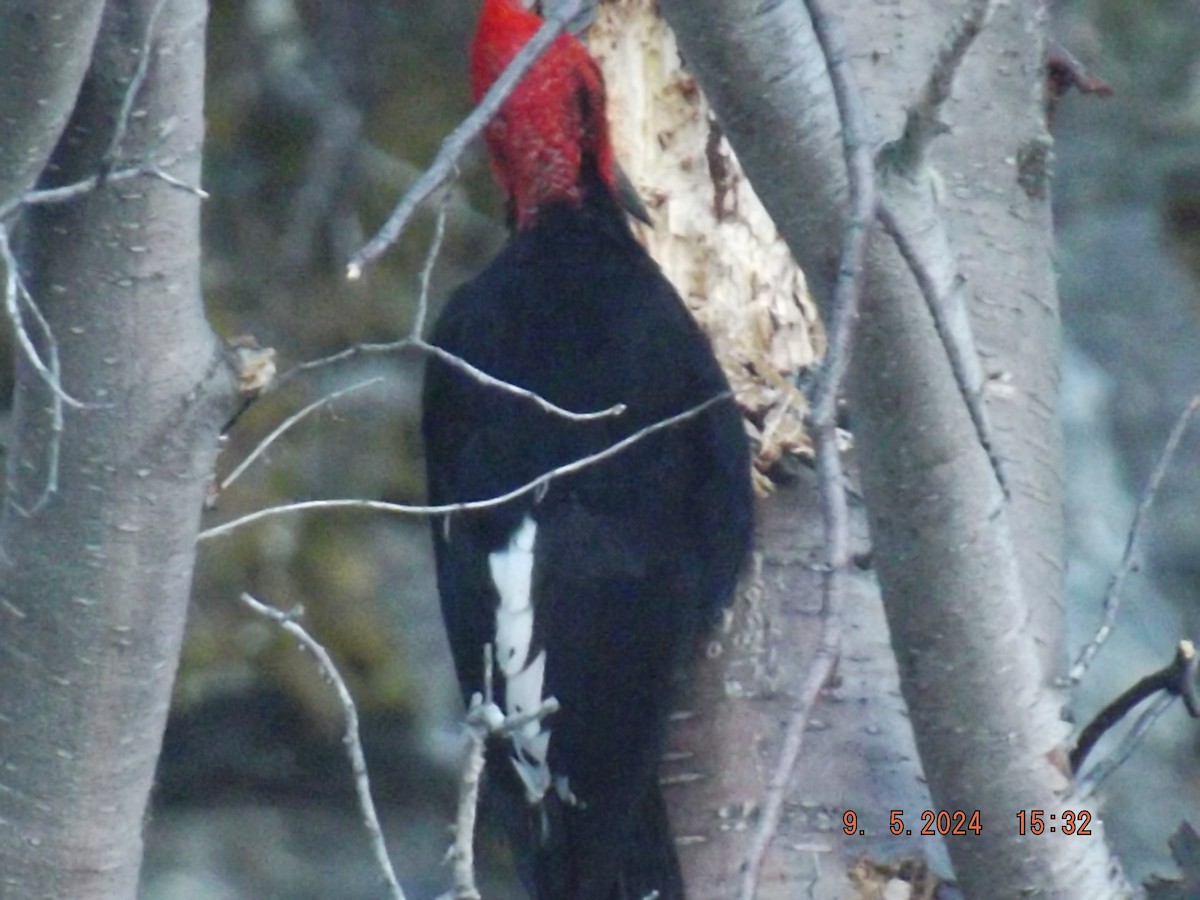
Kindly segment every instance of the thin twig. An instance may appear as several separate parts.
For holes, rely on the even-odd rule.
[[[154,164],[144,165],[139,171],[140,174],[160,180],[172,187],[194,196],[202,200],[207,200],[210,195],[200,187],[188,183],[174,176]]]
[[[30,191],[14,202],[13,208],[29,206],[50,205],[65,203],[92,192],[98,188],[101,182],[101,176],[95,175],[67,185]],[[146,174],[142,167],[124,169],[107,174],[103,180],[107,183],[114,183],[142,176]],[[9,209],[0,210],[0,216],[7,214]]]
[[[555,697],[544,698],[537,708],[524,713],[507,715],[495,704],[493,687],[494,669],[493,645],[487,642],[483,649],[484,692],[472,696],[466,719],[469,743],[468,755],[461,780],[455,827],[455,839],[446,856],[454,863],[454,889],[438,900],[479,900],[480,895],[475,882],[473,844],[477,814],[480,782],[485,763],[486,742],[489,736],[507,737],[519,731],[531,722],[540,722],[557,712],[560,706]]]
[[[545,411],[568,420],[582,422],[618,416],[624,413],[627,406],[623,403],[617,403],[605,409],[587,412],[576,412],[568,410],[553,403],[534,392],[491,375],[476,367],[464,359],[441,348],[421,340],[415,340],[408,342],[415,348],[438,359],[468,375],[485,386],[498,389],[529,401]]]
[[[64,186],[29,191],[0,206],[0,222],[7,219],[18,210],[27,206],[48,205],[66,202],[94,191],[101,182],[99,174]],[[124,169],[119,171],[110,173],[104,178],[108,182],[124,181],[144,174],[141,169]]]
[[[1113,88],[1102,79],[1094,75],[1061,43],[1051,38],[1047,40],[1046,51],[1046,126],[1052,130],[1055,120],[1059,101],[1073,88],[1085,95],[1095,95],[1101,97],[1112,96]]]
[[[839,111],[849,191],[848,219],[843,232],[839,271],[835,285],[825,356],[813,395],[811,422],[813,430],[824,530],[821,636],[816,653],[809,665],[796,709],[792,712],[776,767],[767,786],[758,825],[740,872],[739,900],[756,898],[762,866],[778,830],[787,791],[799,760],[811,710],[834,671],[841,649],[841,593],[849,552],[848,515],[837,432],[837,403],[848,366],[862,293],[867,250],[878,204],[874,160],[862,98],[846,61],[845,42],[837,21],[828,15],[819,0],[805,0],[814,30],[823,52]]]
[[[6,268],[5,306],[20,346],[38,374],[51,390],[50,432],[46,449],[46,477],[42,490],[33,504],[27,507],[17,502],[14,497],[7,498],[18,513],[27,518],[37,514],[57,491],[64,423],[64,403],[70,402],[77,408],[89,406],[70,397],[62,387],[61,369],[58,345],[50,325],[26,288],[20,276],[19,265],[10,245],[6,227],[0,222],[0,256]],[[23,305],[28,309],[41,334],[46,347],[47,360],[43,362],[26,328],[24,316],[21,310]]]
[[[327,357],[298,364],[275,380],[271,389],[277,390],[299,375],[320,368],[340,363],[361,355],[396,353],[411,349],[431,355],[463,372],[482,384],[530,401],[545,411],[570,421],[588,421],[620,415],[625,411],[625,405],[618,403],[606,409],[592,412],[574,412],[554,404],[534,392],[492,376],[463,359],[423,340],[409,338],[387,343],[360,343]]]
[[[123,181],[142,176],[155,178],[202,199],[208,199],[208,194],[200,188],[186,183],[151,163],[133,166],[113,171],[133,113],[133,106],[148,76],[158,20],[169,0],[158,0],[148,17],[136,69],[125,92],[109,146],[102,160],[101,171],[95,175],[64,186],[29,191],[0,205],[0,224],[23,207],[63,203],[85,195],[108,183]]]
[[[323,674],[335,690],[346,721],[345,744],[354,776],[355,787],[368,836],[383,879],[393,900],[406,900],[393,869],[371,794],[369,778],[360,737],[357,709],[349,690],[325,648],[310,635],[296,620],[296,612],[286,612],[262,603],[247,593],[241,593],[241,601],[256,613],[276,623],[284,630],[299,640],[302,645],[314,655]]]
[[[985,451],[997,482],[1006,500],[1011,499],[1011,493],[993,437],[993,432],[980,391],[974,388],[970,361],[965,354],[974,348],[964,348],[963,343],[956,335],[947,319],[947,312],[951,299],[942,295],[928,267],[892,212],[885,203],[881,203],[878,212],[879,220],[885,231],[892,239],[912,274],[925,301],[941,343],[947,355],[955,380],[972,422],[977,440]]]
[[[244,526],[266,519],[314,509],[345,509],[370,510],[403,515],[426,516],[443,515],[498,506],[511,500],[549,485],[555,479],[568,475],[621,453],[630,446],[658,432],[700,415],[712,405],[730,398],[730,392],[724,392],[681,413],[645,427],[603,450],[555,468],[504,494],[487,499],[440,505],[408,505],[360,499],[337,499],[304,501],[263,509],[199,532],[197,540],[202,541],[228,534]]]
[[[469,745],[468,753],[461,778],[455,825],[455,840],[448,852],[452,864],[454,887],[450,896],[459,900],[478,900],[481,896],[475,881],[474,866],[474,839],[476,828],[479,792],[485,763],[487,729],[469,725],[467,730]]]
[[[219,485],[219,490],[223,492],[229,488],[240,475],[280,437],[314,411],[348,394],[374,385],[383,381],[383,377],[376,377],[349,386],[319,398],[287,418],[263,440],[252,451]]]
[[[1151,509],[1191,419],[1200,407],[1200,394],[1196,394],[1177,418],[1144,490],[1129,529],[1122,558],[1110,581],[1104,600],[1104,617],[1092,640],[1085,646],[1068,674],[1068,684],[1077,684],[1086,673],[1092,661],[1114,629],[1120,606],[1122,589],[1126,578],[1135,567],[1134,553]]]
[[[28,360],[50,390],[66,404],[78,409],[88,408],[89,404],[75,398],[66,392],[59,379],[43,360],[26,328],[21,308],[22,304],[36,311],[36,305],[21,279],[18,263],[10,245],[7,229],[0,224],[0,255],[7,269],[5,296],[5,305],[20,346]],[[48,347],[56,347],[56,340],[39,310],[36,317],[45,325],[45,339]]]
[[[31,516],[37,514],[57,491],[62,439],[64,428],[64,401],[57,392],[52,392],[50,415],[51,431],[47,447],[46,480],[40,495],[26,513]],[[46,342],[49,370],[56,383],[61,384],[61,368],[58,346],[48,322],[26,290],[22,296]]]
[[[766,854],[777,834],[784,803],[802,750],[808,723],[820,694],[833,676],[841,651],[841,620],[825,613],[823,617],[821,639],[809,665],[786,731],[778,760],[767,786],[758,825],[740,872],[738,900],[754,900],[757,896],[758,884]]]
[[[1113,88],[1102,79],[1089,72],[1084,64],[1077,58],[1058,40],[1051,38],[1047,40],[1046,55],[1046,68],[1050,99],[1059,99],[1073,88],[1084,94],[1094,94],[1104,97],[1112,96]]]
[[[448,189],[443,191],[438,206],[434,231],[419,278],[419,292],[417,309],[409,336],[415,340],[422,340],[428,311],[430,285],[433,271],[441,251],[445,232],[450,193]]]
[[[494,706],[493,689],[493,645],[487,642],[483,648],[484,664],[484,694],[473,694],[467,715],[468,753],[460,783],[458,806],[455,821],[455,839],[448,851],[453,866],[454,886],[450,897],[460,900],[477,900],[481,897],[475,881],[474,860],[474,846],[480,786],[485,765],[486,742],[489,731],[484,722],[486,718],[485,710]]]
[[[121,146],[124,140],[133,111],[133,106],[148,75],[158,20],[169,0],[158,0],[148,17],[136,69],[129,85],[125,92],[111,141],[103,159],[106,167],[112,166],[119,157]]]
[[[443,142],[435,160],[403,197],[387,221],[375,236],[352,257],[347,266],[347,276],[351,281],[360,278],[365,268],[375,261],[395,243],[418,206],[451,177],[463,152],[497,112],[519,81],[563,30],[567,22],[580,11],[582,0],[564,0],[530,40],[514,58],[476,107]]]
[[[202,189],[184,182],[155,166],[149,165],[121,169],[102,176],[95,175],[67,185],[30,191],[0,207],[0,222],[7,218],[18,209],[29,206],[52,205],[65,203],[95,191],[102,183],[110,184],[142,177],[158,178],[171,186],[204,200],[208,199],[210,195]]]
[[[956,74],[968,50],[989,19],[995,0],[971,0],[970,5],[960,16],[954,28],[940,48],[929,76],[915,104],[909,109],[903,136],[899,142],[897,160],[902,169],[912,172],[923,164],[926,152],[932,141],[947,129],[938,117],[941,107],[949,97]]]

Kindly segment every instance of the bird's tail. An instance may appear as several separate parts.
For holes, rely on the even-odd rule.
[[[684,900],[685,893],[680,868],[661,790],[656,784],[643,799],[642,808],[636,816],[626,847],[627,851],[622,861],[619,880],[612,900]]]
[[[517,869],[533,900],[684,900],[685,892],[662,794],[656,784],[640,802],[627,824],[628,832],[619,838],[610,832],[599,833],[584,826],[575,818],[582,810],[560,803],[552,791],[536,809],[525,808],[521,826],[510,832]],[[613,839],[618,839],[621,847],[614,857]]]

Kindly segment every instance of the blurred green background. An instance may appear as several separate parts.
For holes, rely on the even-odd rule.
[[[425,521],[363,512],[316,512],[280,517],[203,544],[149,833],[143,895],[148,898],[375,898],[381,890],[355,806],[342,744],[342,715],[314,660],[276,627],[257,618],[237,602],[243,590],[279,608],[304,607],[304,625],[329,650],[357,700],[377,802],[410,897],[434,896],[446,887],[445,853],[461,747],[457,724],[462,713],[436,606]],[[361,342],[393,342],[411,330],[436,205],[424,210],[401,243],[357,284],[344,279],[345,260],[380,224],[470,105],[464,67],[476,3],[225,0],[211,6],[205,170],[204,289],[213,325],[224,338],[250,336],[276,350],[279,372]],[[217,475],[221,479],[287,416],[328,393],[375,378],[381,381],[336,401],[296,425],[220,496],[205,524],[292,500],[342,497],[420,503],[424,494],[418,432],[420,356],[408,353],[362,357],[299,376],[253,405],[230,432]],[[430,318],[444,294],[490,257],[505,239],[491,182],[475,150],[447,202],[446,238],[432,278]]]

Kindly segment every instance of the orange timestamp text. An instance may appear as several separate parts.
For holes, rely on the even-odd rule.
[[[919,818],[921,824],[916,833],[920,835],[961,836],[980,835],[982,831],[981,811],[947,810],[927,810],[920,811]],[[904,810],[893,809],[889,811],[888,830],[895,836],[910,836],[914,834],[913,828],[906,822]],[[849,836],[865,835],[865,829],[860,827],[857,811],[848,808],[843,815],[843,832]]]
[[[1050,834],[1079,835],[1086,836],[1091,835],[1092,814],[1086,809],[1066,810],[1048,813],[1041,809],[1020,810],[1016,814],[1018,822],[1018,832],[1020,836]]]

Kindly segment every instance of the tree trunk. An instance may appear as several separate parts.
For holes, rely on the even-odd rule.
[[[1070,841],[1018,834],[1017,812],[1035,807],[1052,814],[1068,807],[1069,781],[1060,769],[1066,733],[1052,681],[1060,665],[1062,574],[1061,450],[1056,411],[1058,340],[1045,163],[1048,150],[1041,99],[1043,7],[1028,0],[1000,6],[968,59],[943,118],[959,127],[937,142],[933,170],[904,173],[881,166],[881,194],[909,236],[921,240],[935,280],[953,298],[959,272],[968,277],[966,295],[985,371],[1002,384],[986,396],[1013,501],[1005,504],[950,373],[947,357],[911,272],[879,229],[873,242],[848,394],[876,561],[901,677],[935,810],[981,812],[981,834],[947,841],[958,879],[969,896],[1105,897],[1127,891],[1097,828]],[[839,120],[824,62],[804,4],[704,0],[663,0],[663,9],[730,142],[807,276],[823,313],[828,313],[846,207]],[[940,43],[966,5],[942,0],[907,0],[893,16],[873,1],[837,6],[850,47],[848,55],[881,141],[896,139]],[[846,797],[846,803],[884,816],[895,797]],[[918,825],[919,810],[907,809],[907,825]],[[857,652],[849,635],[843,658]]]
[[[143,819],[167,711],[186,611],[205,482],[211,471],[219,428],[232,409],[235,382],[226,357],[204,318],[199,285],[199,198],[150,175],[110,181],[68,202],[25,208],[18,257],[29,295],[46,319],[41,330],[29,305],[23,317],[43,359],[58,354],[64,391],[87,406],[66,406],[60,432],[55,425],[55,395],[25,355],[19,359],[0,539],[0,867],[4,896],[133,898],[136,894]],[[47,30],[29,42],[43,50],[25,57],[56,89],[46,95],[57,105],[37,128],[47,134],[72,101],[76,105],[40,186],[66,185],[113,168],[154,166],[188,185],[199,185],[203,119],[205,2],[198,0],[108,2],[78,100],[66,74],[58,80],[57,40],[77,54],[88,44],[85,5],[62,35],[48,5],[15,16]],[[119,147],[111,147],[122,104],[143,53],[148,67]],[[0,82],[0,108],[8,109],[30,90],[19,79]],[[3,185],[21,195],[27,170],[18,166]],[[4,19],[3,40],[16,34]]]
[[[650,0],[612,0],[603,4],[586,36],[604,70],[617,158],[648,208],[654,226],[638,233],[707,332],[747,418],[762,472],[792,452],[812,450],[803,422],[808,406],[793,378],[820,357],[825,341],[805,279],[749,183],[680,57],[673,36]],[[779,485],[758,476],[769,495],[762,498],[755,564],[726,622],[701,647],[671,732],[662,778],[687,884],[693,900],[724,900],[737,895],[743,864],[758,839],[759,818],[814,654],[822,636],[820,605],[821,516],[812,471],[801,468],[794,483]],[[862,855],[886,861],[913,850],[913,841],[898,842],[886,831],[878,797],[908,811],[930,807],[905,710],[897,698],[897,677],[874,578],[862,572],[847,580],[846,617],[853,622],[856,653],[841,664],[837,708],[820,710],[821,729],[806,737],[804,764],[789,796],[804,798],[802,809],[789,814],[776,839],[783,846],[806,846],[805,853],[773,854],[761,874],[759,897],[789,898],[808,890],[815,896],[840,896],[854,890],[848,872]],[[860,798],[854,805],[865,834],[835,847],[813,830],[841,822],[845,797]],[[943,873],[950,869],[937,838],[916,840]],[[865,549],[865,515],[857,506],[851,525],[856,549]]]
[[[5,60],[0,82],[0,122],[4,123],[3,137],[0,141],[0,209],[19,197],[35,183],[66,124],[89,62],[104,5],[103,0],[12,0],[0,8],[0,59]]]

